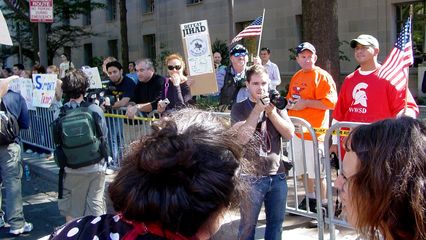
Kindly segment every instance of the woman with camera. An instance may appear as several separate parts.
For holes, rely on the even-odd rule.
[[[186,107],[189,104],[193,104],[192,96],[190,90],[189,86],[190,80],[186,75],[185,70],[185,63],[182,57],[179,54],[175,53],[166,57],[165,62],[167,69],[167,77],[164,84],[162,100],[159,101],[157,109],[161,114],[167,110],[177,109]]]
[[[341,174],[335,182],[335,187],[339,189],[339,195],[342,201],[344,214],[348,222],[358,230],[365,239],[380,240],[378,239],[391,240],[401,239],[410,240],[426,239],[426,126],[418,120],[408,117],[402,117],[397,119],[387,119],[368,125],[359,126],[351,132],[345,145],[346,151]]]

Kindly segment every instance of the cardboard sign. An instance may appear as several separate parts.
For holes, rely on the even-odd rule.
[[[35,108],[33,105],[33,84],[32,79],[28,78],[20,78],[12,80],[9,84],[9,89],[13,91],[21,94],[25,100],[28,109],[31,110],[35,110]]]
[[[214,64],[212,55],[211,44],[208,29],[207,20],[200,21],[182,24],[180,26],[183,46],[187,63],[189,76],[194,80],[193,84],[190,86],[192,95],[208,94],[213,93],[218,91],[216,76],[214,70]]]
[[[52,23],[53,21],[53,0],[31,0],[29,1],[30,9],[30,21],[33,22],[43,22]]]
[[[0,9],[0,44],[9,45],[13,45],[10,35],[7,25],[6,21]]]
[[[89,89],[98,89],[102,88],[102,84],[100,75],[97,67],[92,67],[94,68],[82,68],[82,71],[86,74],[89,79],[89,84],[90,82]]]
[[[55,90],[56,86],[57,76],[56,74],[33,74],[33,82],[34,86],[33,95],[33,106],[38,107],[49,108],[55,95]]]

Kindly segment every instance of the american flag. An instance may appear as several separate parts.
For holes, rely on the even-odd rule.
[[[379,78],[389,80],[393,86],[394,85],[397,90],[402,90],[407,85],[408,81],[408,76],[409,66],[414,63],[413,56],[411,34],[411,20],[409,17],[398,37],[393,49],[380,69],[378,73]]]
[[[261,35],[262,31],[262,25],[263,17],[261,16],[257,18],[253,21],[253,22],[237,35],[235,36],[231,42],[231,44],[236,42],[240,40],[245,37],[253,36],[257,36]]]

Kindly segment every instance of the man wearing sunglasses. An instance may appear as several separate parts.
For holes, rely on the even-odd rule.
[[[240,102],[246,99],[249,95],[247,89],[245,85],[246,80],[246,76],[248,57],[248,51],[242,44],[238,44],[231,48],[230,53],[230,57],[231,65],[225,68],[221,68],[217,73],[216,77],[220,94],[219,99],[220,105],[223,105],[223,110],[227,108],[230,109],[234,103]]]

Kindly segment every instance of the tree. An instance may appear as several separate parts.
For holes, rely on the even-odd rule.
[[[76,19],[85,14],[90,14],[92,10],[105,7],[103,3],[92,2],[89,0],[77,1],[79,0],[55,0],[53,5],[54,9],[54,23],[46,25],[47,37],[47,51],[48,61],[50,65],[57,51],[65,46],[72,47],[80,46],[80,41],[82,37],[96,36],[87,28],[79,26],[73,26],[69,24],[70,19]],[[6,18],[11,20],[14,24],[13,28],[15,31],[11,31],[12,38],[15,42],[19,42],[22,48],[22,54],[34,61],[38,58],[38,28],[37,23],[31,23],[29,15],[29,2],[26,0],[5,0],[6,5],[2,10]],[[18,53],[18,47],[12,47],[11,53]],[[16,26],[19,26],[19,31],[16,31]]]
[[[316,47],[318,58],[317,65],[330,73],[335,81],[339,89],[341,82],[340,73],[339,50],[338,28],[337,5],[337,0],[332,0],[322,1],[320,5],[317,0],[302,0],[302,12],[303,30],[302,37],[303,41],[311,42]]]
[[[128,68],[127,68],[129,61],[129,51],[128,44],[127,23],[127,17],[126,0],[121,0],[119,1],[120,19],[120,24],[121,44],[121,51],[122,63],[124,68],[124,72],[128,73]]]

